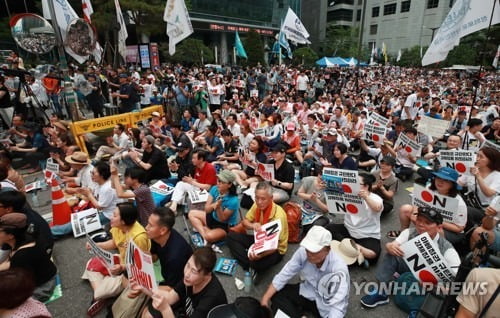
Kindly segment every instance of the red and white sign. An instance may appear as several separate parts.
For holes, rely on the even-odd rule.
[[[349,170],[329,168],[323,168],[323,173],[322,171],[324,181],[327,176],[332,176],[336,177],[341,178],[342,182],[342,189],[345,194],[352,194],[356,195],[360,192],[360,187],[358,175],[358,171],[353,170]]]
[[[420,156],[422,145],[411,139],[403,133],[401,133],[395,144],[395,149],[399,150],[402,149],[412,156],[416,157]]]
[[[417,279],[423,283],[437,284],[439,282],[449,282],[453,281],[454,277],[444,258],[440,252],[436,245],[427,232],[424,233],[408,241],[401,245],[401,248],[404,254],[403,258],[413,274]]]
[[[327,203],[329,213],[338,214],[344,214],[348,213],[353,214],[357,214],[364,211],[365,206],[362,199],[357,194],[330,192],[325,192],[326,203]]]
[[[275,176],[274,172],[274,164],[270,164],[258,163],[257,166],[256,175],[258,175],[262,177],[265,181],[270,181],[274,180]]]
[[[429,189],[423,187],[417,184],[414,184],[413,194],[412,199],[412,204],[418,207],[431,207],[440,212],[442,216],[444,221],[452,223],[460,223],[459,219],[460,220],[464,218],[464,215],[459,214],[458,209],[459,200],[457,198],[441,195],[436,192]]]
[[[473,168],[476,161],[476,153],[472,151],[464,150],[439,150],[439,160],[442,166],[450,167],[454,169],[461,174],[469,174],[471,166]]]
[[[127,269],[128,277],[131,278],[142,287],[151,292],[157,289],[157,284],[155,276],[153,263],[151,255],[147,254],[140,249],[131,239],[128,243],[126,253],[126,265]]]
[[[239,151],[240,157],[240,161],[241,159],[242,164],[255,169],[257,166],[256,156],[255,153],[252,152],[247,149],[243,149],[241,147]]]
[[[118,254],[114,254],[109,251],[105,250],[101,248],[92,240],[88,234],[86,236],[88,242],[90,246],[90,253],[96,256],[108,270],[108,271],[115,265],[121,264],[120,263],[120,257]]]
[[[161,195],[165,195],[165,196],[170,194],[173,192],[174,188],[166,184],[160,180],[150,186],[150,190],[153,192],[155,192]]]
[[[373,141],[378,143],[382,143],[386,135],[389,119],[388,119],[374,112],[370,114],[370,115],[365,124],[363,134],[363,139]]]
[[[269,222],[261,226],[260,230],[254,232],[254,244],[250,245],[249,251],[254,253],[259,254],[266,251],[271,250],[277,249],[279,242],[279,236],[282,229],[281,220],[274,220],[276,221]]]

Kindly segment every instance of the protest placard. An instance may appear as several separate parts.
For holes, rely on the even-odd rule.
[[[442,216],[444,221],[452,223],[457,223],[457,220],[463,219],[463,215],[459,214],[458,209],[459,200],[455,198],[438,194],[437,192],[426,188],[418,184],[414,184],[412,200],[412,204],[418,207],[431,207],[440,212]]]
[[[259,254],[266,251],[271,250],[277,249],[279,241],[279,236],[282,229],[281,220],[274,220],[276,221],[269,222],[261,226],[260,230],[254,232],[254,242],[248,250],[256,254]]]
[[[467,174],[470,172],[470,168],[474,166],[476,160],[476,156],[475,152],[466,150],[439,150],[439,160],[442,166],[450,167],[454,169],[461,174]]]
[[[423,283],[429,283],[436,284],[439,282],[449,282],[453,281],[454,277],[444,258],[435,244],[426,231],[416,237],[402,244],[401,248],[404,254],[404,259],[414,276]]]
[[[41,189],[42,186],[40,181],[36,181],[25,185],[25,189],[24,189],[26,193],[31,192],[31,191]]]
[[[256,175],[262,176],[261,177],[266,181],[270,181],[274,179],[275,178],[274,169],[274,164],[269,164],[259,163],[257,164]]]
[[[353,170],[349,170],[330,168],[323,168],[322,179],[326,184],[326,191],[332,191],[346,193],[354,194],[358,195],[360,188],[358,175],[358,171]],[[340,189],[339,188],[339,182],[341,182]]]
[[[100,212],[93,208],[71,214],[71,222],[73,233],[75,238],[92,232],[101,229],[102,225],[100,221],[98,213]]]
[[[401,133],[398,138],[395,144],[395,149],[400,150],[398,149],[403,149],[409,154],[415,157],[416,157],[420,156],[422,145],[421,145],[416,141],[412,140],[407,136],[403,133]]]
[[[243,165],[250,167],[255,169],[257,166],[256,157],[255,153],[252,152],[248,149],[239,148],[241,149],[239,151],[240,159]]]
[[[197,204],[206,202],[208,200],[208,196],[209,194],[206,190],[202,189],[198,189],[189,191],[188,192],[189,199],[191,204]]]
[[[256,128],[254,131],[254,135],[257,136],[265,136],[266,130],[265,128]]]
[[[440,138],[445,134],[449,126],[449,121],[444,120],[440,119],[436,119],[428,116],[422,116],[418,122],[417,131],[418,131],[426,135],[429,135],[433,137]]]
[[[498,145],[488,140],[485,140],[482,144],[480,148],[481,150],[481,148],[485,148],[487,147],[495,149],[500,152],[500,145]]]
[[[59,172],[59,164],[54,162],[52,158],[48,158],[46,164],[46,169],[44,170],[50,171],[56,174],[60,173]]]
[[[366,208],[361,197],[357,194],[343,193],[329,192],[325,192],[325,196],[328,209],[329,213],[336,214],[347,214],[345,213],[357,214],[361,212]]]
[[[112,268],[115,265],[120,264],[120,258],[118,254],[114,254],[109,251],[105,250],[101,248],[92,240],[88,234],[87,233],[86,237],[88,244],[89,242],[90,248],[90,253],[97,257],[108,270]]]
[[[157,289],[157,284],[155,276],[154,267],[151,255],[147,254],[140,249],[133,241],[134,240],[129,240],[126,251],[126,265],[127,269],[128,277],[134,280],[138,284],[142,287],[146,289],[147,291],[152,292]]]
[[[390,120],[374,112],[370,114],[370,115],[365,124],[363,134],[363,139],[376,142],[382,143],[386,135],[388,121]]]
[[[155,192],[161,195],[169,195],[173,192],[174,188],[170,186],[163,182],[164,181],[159,180],[151,186],[150,185],[150,190],[153,192]]]

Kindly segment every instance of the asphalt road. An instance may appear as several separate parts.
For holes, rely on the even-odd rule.
[[[90,256],[84,247],[85,238],[76,239],[72,237],[67,237],[56,241],[53,256],[61,277],[63,296],[59,299],[47,305],[54,317],[75,318],[85,317],[87,309],[91,301],[92,295],[91,288],[87,281],[81,279],[84,267]],[[353,283],[370,282],[375,280],[375,267],[373,266],[368,270],[358,267],[350,268],[351,284],[349,306],[346,317],[362,317],[368,313],[380,317],[407,317],[405,313],[397,308],[393,303],[373,309],[366,309],[362,307],[359,301],[363,295],[357,295]],[[273,277],[281,268],[297,248],[299,244],[290,244],[287,254],[281,264],[276,266],[260,276],[258,285],[255,286],[250,294],[236,288],[233,277],[221,274],[217,274],[225,289],[229,302],[233,301],[236,297],[248,295],[260,299]],[[397,211],[400,205],[410,202],[409,192],[405,189],[413,185],[408,182],[400,183],[400,187],[395,197],[395,210],[382,218],[382,246],[389,240],[384,236],[388,230],[399,229],[399,221]],[[43,215],[51,213],[50,190],[46,190],[38,195],[40,206],[33,208]],[[175,228],[187,238],[187,232],[180,214],[176,220]],[[244,280],[244,271],[238,266],[234,276]],[[25,177],[27,183],[41,177],[41,173],[34,175],[29,175]],[[227,246],[222,246],[223,253],[217,256],[231,257]],[[103,310],[97,317],[106,317],[106,310]],[[28,199],[31,203],[31,197],[28,193]],[[342,220],[337,217],[339,224]]]

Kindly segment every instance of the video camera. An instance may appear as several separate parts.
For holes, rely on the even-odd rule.
[[[161,84],[168,87],[170,90],[172,87],[175,83],[175,78],[170,76],[167,76],[167,77],[163,79]]]

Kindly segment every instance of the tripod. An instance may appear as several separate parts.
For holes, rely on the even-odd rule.
[[[41,103],[37,97],[32,90],[29,84],[24,80],[19,82],[24,92],[26,97],[29,97],[28,106],[29,104],[28,111],[31,110],[32,114],[33,121],[38,123],[43,124],[50,122],[50,120],[45,111],[48,107],[48,105]],[[42,109],[38,109],[38,113],[41,113],[42,115],[37,114],[37,108],[34,106],[36,105]],[[17,111],[14,112],[17,113]]]

